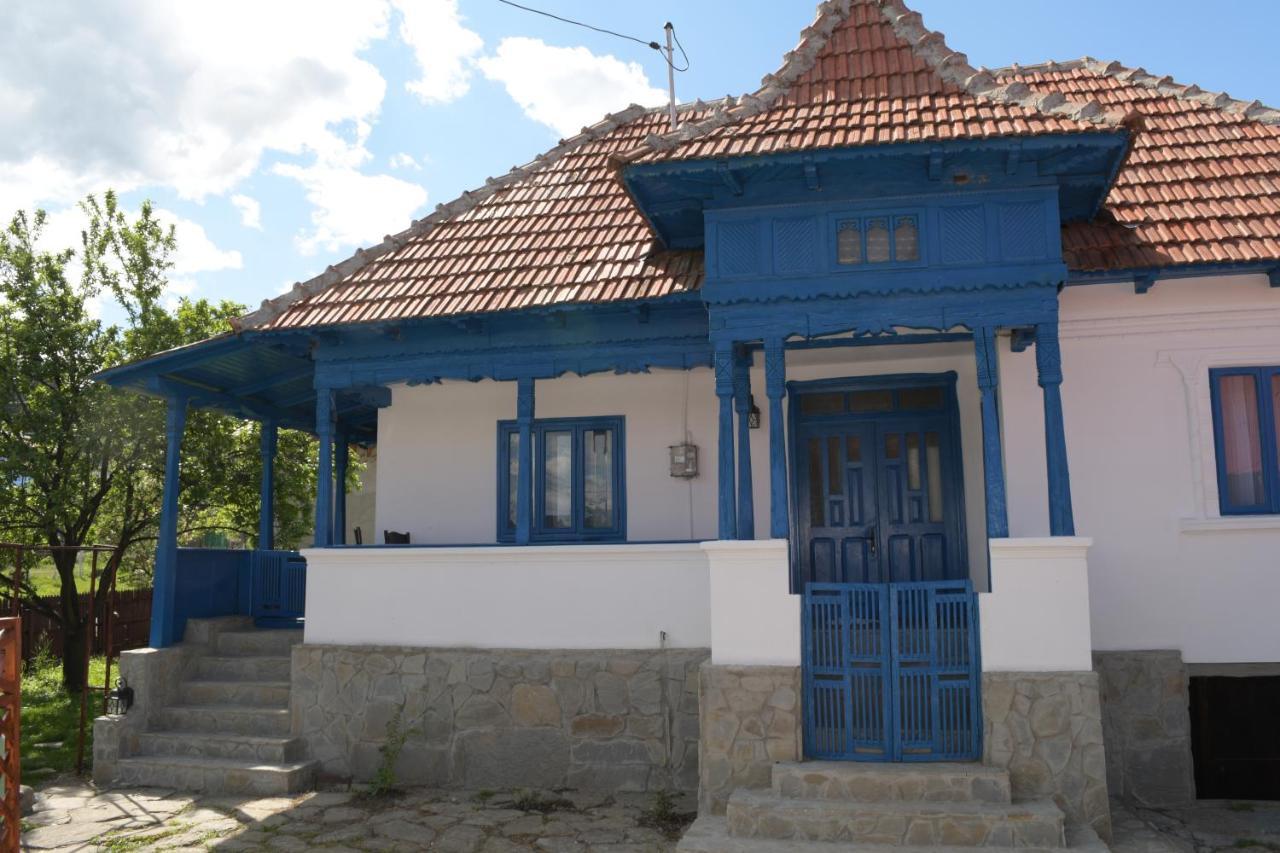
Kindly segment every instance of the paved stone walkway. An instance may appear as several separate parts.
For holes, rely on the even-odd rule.
[[[1224,853],[1280,853],[1280,802],[1236,801],[1201,801],[1187,807],[1171,809],[1153,809],[1122,805],[1112,801],[1114,837],[1111,846],[1113,853]]]
[[[88,851],[284,851],[443,851],[447,853],[501,853],[531,850],[553,853],[670,853],[676,842],[652,824],[654,799],[651,795],[588,796],[579,794],[466,792],[416,788],[377,800],[350,793],[319,792],[292,797],[258,799],[184,795],[162,790],[125,789],[100,792],[84,783],[46,787],[38,796],[36,813],[24,820],[23,850]],[[677,802],[680,811],[693,810],[692,801]]]

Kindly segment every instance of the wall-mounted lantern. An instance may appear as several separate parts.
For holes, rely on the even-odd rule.
[[[669,468],[670,476],[676,478],[695,478],[698,474],[698,449],[696,445],[685,443],[669,447]]]
[[[107,715],[123,715],[127,713],[134,700],[134,691],[123,678],[118,678],[114,689],[110,690],[107,697],[106,710]]]

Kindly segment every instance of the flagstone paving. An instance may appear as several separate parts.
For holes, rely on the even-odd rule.
[[[24,820],[23,849],[34,851],[209,851],[411,851],[428,850],[452,853],[503,853],[528,850],[558,853],[666,853],[675,849],[675,837],[651,826],[653,795],[586,795],[575,793],[462,792],[415,788],[377,799],[346,792],[319,792],[290,797],[258,798],[186,795],[163,790],[131,789],[99,791],[85,783],[49,786],[39,794],[36,813]],[[681,802],[678,810],[692,811],[692,802]]]

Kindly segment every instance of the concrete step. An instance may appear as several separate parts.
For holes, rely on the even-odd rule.
[[[772,790],[781,797],[797,799],[822,799],[867,802],[975,802],[1005,804],[1011,803],[1010,779],[1006,770],[974,763],[884,764],[827,761],[780,762],[772,768]]]
[[[729,834],[725,817],[700,816],[680,840],[676,849],[677,853],[971,853],[975,848],[936,845],[922,846],[893,846],[848,842],[827,842],[748,838],[738,838]],[[1109,853],[1108,849],[1092,831],[1085,830],[1082,837],[1069,835],[1071,853]],[[1017,848],[1017,853],[1063,853],[1063,848],[1035,847]],[[986,851],[1014,850],[1010,848],[987,847]]]
[[[274,764],[289,763],[303,759],[306,744],[299,738],[254,736],[235,734],[215,734],[204,732],[174,731],[143,732],[138,739],[138,754],[144,756],[183,756],[238,760]]]
[[[189,732],[204,734],[235,734],[272,737],[282,737],[290,734],[290,712],[288,708],[261,708],[221,704],[211,705],[176,705],[160,709],[157,715],[161,730]]]
[[[770,791],[739,790],[730,795],[726,815],[729,834],[737,838],[763,838],[777,840],[838,842],[868,845],[913,846],[1060,848],[1064,846],[1064,816],[1051,801],[1012,804],[905,802],[868,803],[833,800],[783,798]]]
[[[220,655],[257,655],[289,656],[291,646],[303,643],[303,632],[299,630],[255,630],[251,631],[231,631],[218,633],[215,643],[216,652]]]
[[[240,760],[182,756],[141,756],[122,759],[118,762],[114,784],[122,786],[140,786],[170,788],[188,792],[276,795],[296,793],[308,790],[313,786],[316,763],[311,761],[276,764]]]
[[[287,708],[289,704],[290,681],[191,680],[181,684],[180,692],[183,704],[196,705],[234,704],[245,706]]]
[[[291,658],[286,655],[203,655],[196,659],[195,674],[198,679],[211,680],[262,681],[287,682],[291,677]]]

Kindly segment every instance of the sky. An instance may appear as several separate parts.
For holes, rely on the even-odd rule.
[[[86,194],[114,187],[130,210],[149,198],[177,231],[178,247],[168,295],[231,299],[254,307],[454,198],[631,102],[658,106],[666,101],[666,64],[647,46],[557,22],[490,0],[264,0],[0,0],[5,26],[0,32],[0,217],[37,206],[48,211],[47,246],[75,246],[82,220],[75,203]],[[1280,75],[1268,66],[1280,17],[1280,3],[1268,0],[907,0],[976,67],[1092,56],[1280,107]],[[777,66],[815,14],[813,0],[520,0],[524,4],[647,40],[662,40],[664,22],[671,20],[690,60],[690,69],[675,76],[680,101],[750,92]],[[96,305],[109,321],[115,309]]]

